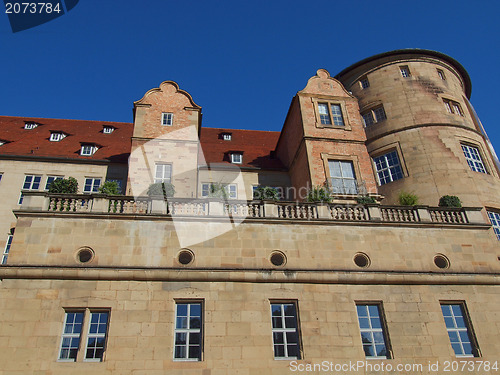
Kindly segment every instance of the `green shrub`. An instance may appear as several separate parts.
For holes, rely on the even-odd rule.
[[[402,191],[399,193],[398,200],[400,205],[409,206],[413,206],[418,204],[418,197],[416,194]]]
[[[278,201],[280,200],[280,196],[278,190],[275,188],[267,186],[258,186],[253,192],[253,199],[256,200],[265,200]]]
[[[103,194],[112,195],[119,195],[120,193],[120,189],[118,183],[115,181],[105,181],[103,185],[100,186],[98,191]]]
[[[364,204],[362,205],[368,204],[372,204],[376,203],[376,201],[374,197],[369,196],[365,195],[366,196],[360,196],[356,197],[356,202],[359,204]]]
[[[209,187],[208,197],[215,198],[217,198],[227,200],[229,195],[227,189],[227,185],[218,182],[214,183],[211,183]]]
[[[158,183],[154,183],[149,186],[147,193],[147,195],[151,197],[154,196],[173,197],[175,193],[175,189],[173,184],[164,182],[160,182]]]
[[[462,203],[460,199],[456,196],[444,195],[446,196],[442,196],[439,200],[439,206],[442,207],[455,207],[459,208],[462,207]]]
[[[332,198],[329,191],[328,187],[324,186],[317,186],[308,191],[307,200],[309,202],[331,202]]]
[[[66,194],[76,194],[78,191],[78,183],[76,179],[72,177],[67,178],[69,179],[57,179],[52,182],[49,186],[49,193]]]

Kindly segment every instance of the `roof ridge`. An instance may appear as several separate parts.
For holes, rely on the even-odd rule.
[[[109,123],[113,123],[128,124],[133,125],[133,123],[132,122],[112,121],[90,120],[74,119],[54,118],[38,117],[18,116],[12,116],[0,115],[0,118],[13,118],[26,119],[31,120],[29,119],[46,120],[54,120],[73,121],[90,122]]]

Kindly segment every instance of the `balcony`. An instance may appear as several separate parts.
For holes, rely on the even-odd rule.
[[[81,194],[77,195],[65,194],[51,194],[43,192],[23,192],[24,200],[20,209],[15,211],[15,215],[33,214],[81,215],[85,216],[94,215],[150,217],[167,217],[208,218],[227,217],[248,220],[317,221],[317,222],[372,223],[406,225],[461,226],[489,226],[481,212],[481,207],[450,208],[421,206],[386,206],[377,204],[365,205],[289,202],[247,201],[205,199],[161,198],[122,196],[114,196]]]

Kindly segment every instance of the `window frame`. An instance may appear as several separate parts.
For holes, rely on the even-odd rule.
[[[401,76],[404,78],[410,78],[412,75],[408,65],[401,65],[403,66],[399,66]]]
[[[499,241],[500,241],[500,212],[489,210],[487,208],[486,212],[492,226],[493,231]]]
[[[109,325],[110,317],[110,310],[93,309],[89,309],[88,318],[88,328],[86,331],[86,335],[84,355],[83,362],[103,362],[107,346],[107,341]],[[88,356],[89,347],[89,343],[91,339],[99,339],[104,338],[104,343],[102,347],[103,352],[101,358],[95,356],[97,346],[94,347],[94,356],[90,358],[86,356]],[[93,323],[93,316],[97,314],[98,318],[97,326],[104,324],[106,329],[104,333],[97,332],[93,333],[91,332]],[[101,314],[107,314],[105,323],[102,323],[100,319]]]
[[[174,304],[175,312],[174,328],[173,341],[173,361],[180,362],[199,362],[203,361],[204,351],[204,300],[189,300],[177,299]],[[200,305],[200,328],[191,328],[191,305]],[[199,353],[199,357],[189,357],[189,347],[195,345],[190,345],[191,334],[199,334],[199,344],[198,342]],[[178,327],[179,311],[178,306],[187,304],[186,318],[189,328]],[[186,334],[185,344],[181,345],[185,348],[185,357],[176,357],[176,347],[182,346],[177,344],[177,334],[182,334],[182,332]],[[185,316],[182,314],[181,318]]]
[[[65,134],[62,132],[51,132],[51,134],[49,138],[49,141],[54,142],[58,142],[65,138]]]
[[[350,159],[328,159],[328,167],[329,175],[328,180],[330,184],[331,192],[334,195],[357,195],[359,191],[358,182],[356,171],[354,164],[354,160]],[[339,162],[341,176],[332,176],[333,171],[331,167],[331,162]],[[351,170],[354,177],[352,178],[344,175],[344,170],[342,166],[344,164],[349,164],[352,168]],[[336,185],[332,183],[334,178],[338,180],[341,180],[342,184],[342,192],[333,191]],[[354,192],[348,192],[351,190],[346,190],[350,187],[343,181],[354,181]]]
[[[109,134],[114,133],[112,132],[116,129],[112,126],[103,126],[103,134]]]
[[[4,249],[2,256],[2,259],[0,265],[5,265],[7,262],[10,251],[10,249],[12,245],[13,238],[13,234],[9,234]]]
[[[363,124],[365,128],[369,128],[369,127],[387,120],[387,114],[383,105],[384,104],[380,104],[367,109],[366,109],[360,112]],[[367,121],[367,117],[368,118],[372,119],[369,121]],[[384,116],[380,116],[381,113]]]
[[[222,133],[222,139],[225,141],[231,141],[232,139],[232,133]]]
[[[383,151],[385,152],[379,154],[375,156],[371,156],[372,163],[376,178],[379,185],[380,186],[405,178],[405,174],[403,168],[400,155],[397,148],[394,148]],[[393,173],[394,166],[389,165],[388,156],[394,153],[397,161],[397,165],[401,174],[401,177],[394,179],[394,176],[397,176],[397,173]],[[383,184],[381,180],[380,173],[383,173],[384,171],[388,171],[389,176],[389,181],[383,182]],[[384,158],[384,165],[382,169],[378,169],[377,159],[382,159],[380,158]],[[386,179],[384,176],[384,180]]]
[[[48,191],[49,189],[49,185],[53,182],[57,180],[65,178],[63,177],[65,176],[53,175],[47,175],[46,182],[45,184],[44,191]],[[49,184],[49,181],[51,178],[52,180]]]
[[[465,118],[465,114],[460,103],[458,101],[451,99],[446,98],[442,98],[447,113],[457,115]]]
[[[100,186],[103,180],[103,178],[99,177],[85,177],[84,184],[82,191],[84,194],[88,194],[97,193]],[[88,184],[87,183],[88,180],[92,180],[91,185],[90,183],[91,189],[92,190],[88,191],[86,189]],[[96,180],[99,180],[99,185],[98,183],[97,187],[95,186]]]
[[[383,307],[383,303],[380,301],[356,301],[355,304],[359,330],[362,344],[362,348],[366,359],[372,359],[376,360],[383,359],[392,359],[393,355],[385,313]],[[374,337],[374,333],[381,333],[386,354],[385,356],[379,356],[376,352],[376,343]],[[372,340],[370,347],[374,348],[375,355],[371,356],[368,355],[365,349],[365,344],[363,341],[363,332],[370,333]],[[377,309],[380,327],[373,327],[372,323],[373,323],[369,306],[375,306]],[[362,307],[360,306],[366,307],[367,315],[365,316],[360,316],[358,307]],[[371,328],[362,328],[361,319],[367,319]]]
[[[231,154],[230,152],[231,163],[234,164],[242,164],[243,162],[243,154],[240,152],[232,152]]]
[[[25,122],[24,129],[26,130],[30,130],[34,129],[39,126],[39,124],[35,122]]]
[[[154,183],[172,183],[172,176],[173,164],[171,163],[163,163],[159,162],[154,164],[155,165]],[[169,177],[165,177],[165,173],[167,165],[168,166],[169,173]],[[159,173],[157,172],[161,172],[161,177],[158,177]]]
[[[457,358],[468,358],[481,357],[481,353],[473,328],[471,319],[466,306],[465,301],[448,301],[440,300],[440,307],[445,328],[447,332],[451,348]],[[463,338],[460,332],[465,332],[469,341],[468,342],[471,347],[471,354],[457,354],[450,335],[450,332],[455,332],[459,341],[454,343],[458,343],[463,352],[465,352],[463,345]],[[454,309],[450,307],[451,316],[446,316],[442,306],[457,306],[460,310],[462,319],[464,323],[465,327],[458,327],[457,320]],[[448,324],[451,320],[445,318],[448,318],[452,317],[453,327],[449,327]]]
[[[104,362],[107,348],[107,342],[109,334],[109,326],[111,314],[111,309],[105,308],[88,308],[73,307],[73,308],[64,308],[64,321],[62,329],[57,361],[60,362]],[[101,358],[87,358],[87,352],[89,341],[96,337],[104,339],[102,354]],[[107,313],[107,319],[105,325],[105,334],[100,333],[94,334],[90,332],[92,328],[92,316],[95,314]],[[78,342],[76,348],[76,354],[74,358],[67,356],[62,359],[63,344],[65,338],[78,338]],[[69,333],[65,333],[69,314],[81,314],[80,332],[76,333],[73,332]],[[85,341],[85,345],[83,345],[83,341]]]
[[[90,144],[90,143],[88,144],[82,144],[80,152],[81,157],[82,156],[93,156],[96,152],[98,149],[98,147],[94,144]]]
[[[222,185],[226,191],[226,195],[227,199],[237,199],[238,193],[237,183],[223,183]],[[210,198],[211,185],[215,185],[214,184],[213,182],[203,182],[205,183],[201,183],[201,198]]]
[[[32,174],[25,174],[25,178],[22,186],[20,196],[18,202],[20,206],[23,202],[24,196],[22,191],[26,190],[27,191],[38,191],[40,187],[42,175]],[[38,180],[36,188],[33,188],[33,184],[34,186],[36,178],[38,178]],[[27,181],[28,177],[32,177],[31,181]],[[26,187],[26,184],[29,184],[29,187]]]
[[[486,174],[490,174],[488,168],[486,167],[486,163],[480,148],[479,145],[472,144],[467,142],[460,142],[461,149],[465,159],[468,166],[471,171]],[[468,150],[474,150],[479,159],[479,161],[473,158],[467,156],[465,148]],[[469,155],[473,156],[474,152],[467,151]],[[482,168],[478,168],[478,164],[480,167]]]
[[[301,336],[298,301],[296,300],[270,300],[270,311],[273,352],[273,356],[274,360],[299,360],[303,358],[303,348]],[[295,343],[297,354],[296,356],[292,356],[288,355],[288,340],[287,333],[295,333],[297,342]],[[294,310],[294,317],[293,315],[295,326],[293,327],[287,327],[287,315],[285,315],[285,310],[284,306],[288,305],[293,306]],[[277,345],[283,346],[285,356],[278,356],[276,350]],[[280,315],[278,316],[273,314],[273,306],[277,306],[280,305]],[[280,342],[276,343],[275,338],[276,338],[275,334],[279,334],[280,332],[283,336],[283,343]],[[274,318],[279,318],[281,318],[281,327],[275,327],[275,322]]]
[[[351,130],[348,114],[344,101],[319,98],[312,98],[315,114],[316,127],[321,128]],[[328,113],[326,114],[320,114],[320,106],[326,106]],[[322,116],[328,116],[329,123],[323,123]],[[336,113],[332,110],[332,105],[339,109],[340,115]],[[342,122],[341,126],[335,119],[340,117]]]
[[[161,125],[164,126],[173,126],[173,118],[174,114],[171,112],[162,112],[161,121]]]

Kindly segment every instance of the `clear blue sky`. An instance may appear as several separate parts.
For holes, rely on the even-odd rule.
[[[132,102],[140,99],[146,91],[166,80],[173,80],[192,95],[196,103],[203,107],[203,126],[271,130],[280,130],[291,100],[318,68],[325,68],[333,75],[355,62],[378,53],[401,48],[420,48],[440,51],[458,60],[468,71],[472,80],[472,102],[498,153],[500,149],[500,126],[495,112],[499,105],[497,90],[500,85],[499,63],[500,51],[499,1],[462,2],[436,1],[407,2],[403,1],[257,1],[81,0],[74,9],[62,17],[32,29],[12,34],[6,14],[0,16],[1,69],[0,98],[0,114],[5,115],[132,122]]]

